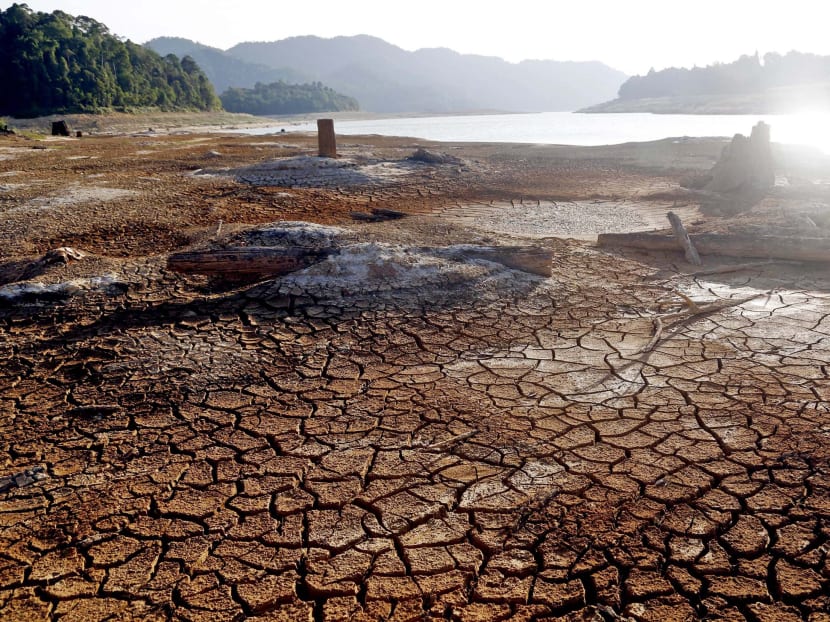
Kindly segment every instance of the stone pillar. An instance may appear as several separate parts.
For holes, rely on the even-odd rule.
[[[319,156],[334,158],[337,156],[335,132],[333,119],[317,119],[318,135]]]

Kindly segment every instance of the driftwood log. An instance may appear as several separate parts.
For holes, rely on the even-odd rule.
[[[278,276],[302,269],[330,255],[333,251],[301,248],[249,247],[221,249],[175,253],[168,258],[168,268],[173,271],[183,273],[214,275],[230,277],[240,276],[247,277],[259,275],[266,276]]]
[[[460,248],[453,253],[454,258],[461,259],[480,259],[501,264],[510,268],[546,277],[552,276],[552,270],[553,252],[543,247],[527,246],[469,246]]]
[[[695,247],[701,254],[749,258],[770,258],[795,261],[807,261],[830,262],[830,238],[807,238],[780,236],[756,236],[732,234],[692,234],[690,238]],[[659,233],[644,233],[607,233],[598,235],[598,245],[605,247],[627,247],[658,251],[678,251],[678,244],[676,236]]]
[[[240,247],[175,253],[169,257],[167,265],[170,270],[182,273],[212,275],[233,279],[238,277],[247,278],[258,276],[265,277],[280,276],[306,267],[336,253],[336,249],[310,249],[295,247],[286,248],[268,247]],[[444,249],[426,248],[420,250],[430,253],[440,252],[444,256],[457,261],[466,261],[480,259],[495,262],[517,270],[548,277],[552,275],[552,251],[541,247],[523,246],[488,247],[484,246],[461,246]]]
[[[684,300],[689,308],[680,312],[653,317],[654,334],[648,343],[640,350],[638,354],[650,352],[662,338],[666,321],[672,326],[698,316],[707,315],[728,308],[738,306],[762,296],[770,296],[773,292],[761,292],[744,298],[719,300],[714,302],[700,305],[682,293],[676,291]]]

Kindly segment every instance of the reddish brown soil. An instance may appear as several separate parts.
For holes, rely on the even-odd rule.
[[[691,277],[680,255],[611,252],[580,242],[546,239],[555,256],[552,278],[528,289],[448,292],[444,304],[418,305],[417,299],[321,302],[304,295],[275,295],[269,283],[225,288],[165,271],[165,254],[247,225],[290,219],[348,225],[348,212],[383,206],[413,213],[409,222],[359,226],[365,237],[457,242],[476,236],[441,222],[447,207],[473,202],[627,199],[674,188],[682,176],[712,161],[719,143],[588,149],[500,145],[430,146],[464,159],[465,167],[424,167],[396,185],[370,188],[283,188],[248,186],[228,177],[191,175],[193,170],[231,168],[311,151],[308,138],[193,135],[92,138],[42,142],[0,137],[0,282],[30,277],[48,284],[115,273],[124,287],[53,300],[0,301],[0,553],[0,617],[4,620],[659,620],[830,620],[830,280],[824,266],[776,265],[707,277]],[[751,301],[667,325],[662,339],[646,353],[655,314],[683,308],[677,290],[699,301],[772,291]],[[408,156],[419,141],[360,137],[341,141],[344,154],[366,152],[394,161]],[[91,253],[85,260],[30,270],[37,256],[64,245]]]

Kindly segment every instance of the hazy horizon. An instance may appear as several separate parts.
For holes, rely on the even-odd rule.
[[[509,11],[466,1],[450,3],[426,0],[408,5],[370,0],[353,0],[347,3],[320,0],[312,12],[300,5],[250,0],[180,0],[176,1],[144,0],[139,3],[113,3],[103,0],[32,0],[24,4],[37,11],[61,10],[72,15],[84,15],[106,24],[112,33],[141,44],[157,37],[181,37],[224,50],[246,41],[275,41],[291,37],[310,35],[327,38],[365,34],[376,37],[407,50],[442,47],[461,53],[500,57],[511,62],[526,60],[598,61],[629,74],[644,74],[653,68],[704,66],[717,62],[731,62],[743,54],[792,51],[830,55],[830,39],[826,38],[822,19],[804,19],[817,13],[814,4],[803,0],[789,1],[786,11],[768,11],[758,4],[742,0],[727,3],[701,0],[691,10],[679,15],[675,4],[649,0],[634,0],[624,3],[602,0],[583,5],[541,6],[529,0],[514,0]],[[0,5],[4,10],[15,2],[2,1]]]

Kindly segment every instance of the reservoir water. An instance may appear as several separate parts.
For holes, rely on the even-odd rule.
[[[648,141],[671,137],[730,137],[737,133],[748,135],[759,120],[771,124],[772,141],[782,143],[808,145],[830,154],[830,113],[813,113],[778,115],[664,115],[635,113],[625,114],[590,114],[563,112],[541,113],[400,117],[369,120],[335,120],[335,128],[338,135],[358,135],[373,134],[389,136],[402,136],[449,142],[511,142],[545,144],[598,145]],[[286,122],[269,127],[242,130],[250,134],[265,134],[284,131],[316,132],[316,122],[294,123]]]

